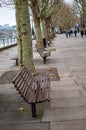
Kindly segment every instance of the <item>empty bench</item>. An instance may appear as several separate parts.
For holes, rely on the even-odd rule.
[[[18,65],[18,55],[14,56],[10,59],[12,60],[15,60],[16,62],[17,67]]]
[[[40,74],[33,76],[31,74],[26,66],[23,66],[18,72],[17,74],[12,81],[13,82],[15,87],[18,91],[21,96],[28,104],[31,104],[32,116],[32,117],[36,117],[36,103],[40,103],[43,102],[48,101],[50,100],[49,96],[50,90],[50,80],[48,76],[45,76]]]
[[[44,64],[46,64],[46,58],[51,55],[51,52],[47,50],[42,49],[44,48],[38,48],[37,46],[37,51],[43,59]]]

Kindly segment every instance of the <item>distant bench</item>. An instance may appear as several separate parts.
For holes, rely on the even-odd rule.
[[[13,56],[10,60],[15,60],[16,62],[17,67],[18,65],[18,55]]]
[[[43,50],[43,48],[37,48],[37,51],[43,59],[44,64],[46,64],[46,58],[50,56],[51,54],[51,52],[47,50]],[[12,57],[11,60],[15,60],[16,62],[17,67],[18,65],[18,55],[16,55]]]
[[[39,74],[34,76],[33,77],[26,66],[23,66],[19,71],[12,81],[13,82],[15,87],[19,92],[19,93],[28,104],[31,104],[32,113],[32,117],[36,117],[36,103],[40,103],[43,102],[48,101],[50,100],[49,96],[50,90],[50,80],[48,76],[43,75]]]
[[[51,54],[51,52],[47,50],[43,50],[43,48],[38,48],[37,46],[37,51],[43,59],[44,64],[46,64],[46,58],[50,56]]]

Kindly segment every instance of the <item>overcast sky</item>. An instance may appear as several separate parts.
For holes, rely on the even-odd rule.
[[[1,7],[3,8],[0,7],[0,25],[9,24],[10,26],[15,25],[16,25],[15,14],[15,10],[13,9],[5,8]],[[64,0],[68,3],[70,3],[74,0]]]
[[[69,3],[73,2],[73,0],[64,0],[68,3]]]
[[[9,24],[11,27],[11,25],[15,25],[16,24],[15,20],[16,22],[15,17],[15,13],[14,9],[2,8],[0,8],[0,25]]]

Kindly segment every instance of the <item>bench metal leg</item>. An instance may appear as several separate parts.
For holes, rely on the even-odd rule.
[[[16,64],[18,67],[18,59],[16,59]]]
[[[45,65],[46,63],[46,57],[43,57],[44,63]]]
[[[36,117],[36,104],[34,103],[31,104],[32,113],[32,117]]]

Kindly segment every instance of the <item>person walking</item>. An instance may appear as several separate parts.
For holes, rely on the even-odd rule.
[[[68,31],[66,31],[65,34],[66,34],[66,38],[68,38]]]
[[[83,28],[80,33],[81,33],[81,37],[83,38],[84,33]]]
[[[77,32],[75,28],[74,33],[75,37],[77,37]]]

